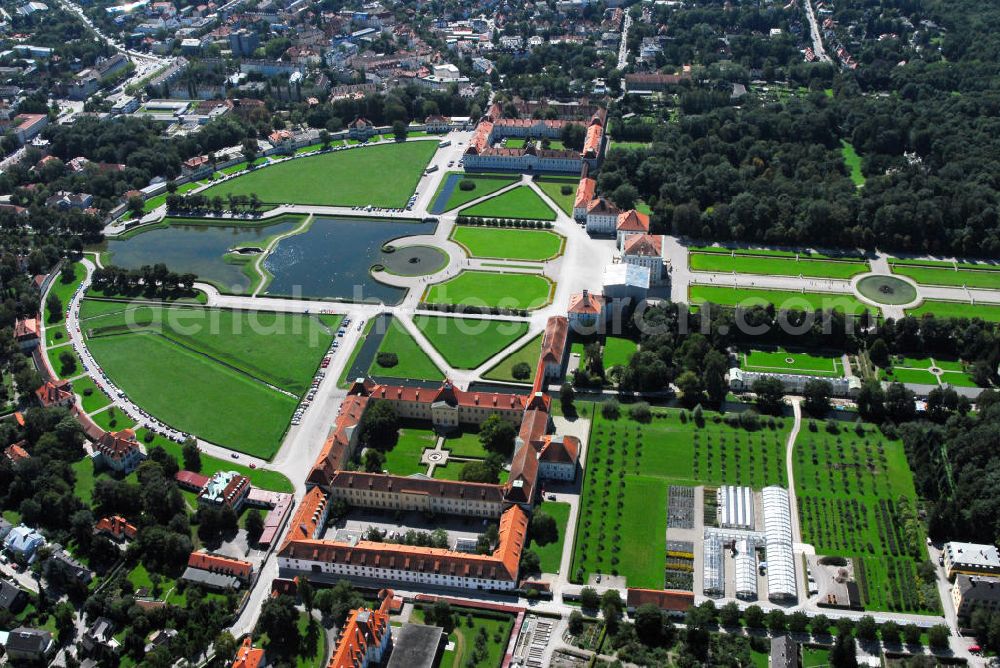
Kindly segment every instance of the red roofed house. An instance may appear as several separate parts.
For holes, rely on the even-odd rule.
[[[210,477],[188,470],[182,470],[175,473],[175,480],[179,486],[189,491],[200,493],[204,487],[209,483]]]
[[[40,404],[44,407],[60,406],[67,407],[74,405],[75,400],[75,396],[71,390],[71,385],[69,381],[65,380],[58,380],[54,381],[47,381],[40,387],[36,391],[36,396]]]
[[[189,158],[182,163],[182,174],[192,179],[197,179],[211,174],[213,170],[211,159],[206,155],[200,155]]]
[[[250,479],[234,471],[219,471],[214,474],[200,492],[198,498],[199,504],[222,506],[228,506],[238,513],[242,507],[251,489]]]
[[[584,177],[580,179],[574,203],[573,212],[573,218],[579,221],[584,221],[587,216],[588,205],[593,201],[596,190],[596,180],[588,177]]]
[[[260,668],[260,666],[266,665],[266,657],[265,650],[261,648],[254,648],[252,642],[252,637],[246,636],[239,648],[232,664],[230,668]]]
[[[633,588],[627,588],[626,606],[630,614],[642,605],[651,603],[675,617],[684,615],[688,608],[694,605],[694,596],[692,592],[669,590],[660,590]]]
[[[268,140],[275,148],[291,150],[294,144],[294,135],[290,130],[284,129],[276,130],[269,135]]]
[[[104,467],[123,475],[131,474],[146,457],[146,450],[136,439],[135,432],[129,428],[118,432],[105,432],[95,441],[91,457],[98,468]]]
[[[448,132],[451,128],[451,123],[450,118],[439,115],[431,115],[426,118],[424,123],[426,132],[432,133],[437,132]]]
[[[590,202],[587,206],[586,221],[586,232],[593,234],[606,234],[611,235],[615,234],[618,218],[620,211],[613,203],[603,197],[598,197]]]
[[[189,557],[188,567],[235,577],[245,582],[249,581],[254,567],[250,562],[204,552],[192,552]]]
[[[577,471],[577,463],[580,447],[580,441],[575,437],[550,435],[545,437],[541,449],[538,454],[539,466],[539,475],[543,478],[571,482],[575,480]]]
[[[23,460],[30,459],[30,454],[25,450],[23,446],[25,442],[21,440],[21,442],[12,444],[4,450],[4,454],[9,461],[16,463]]]
[[[647,267],[650,271],[650,283],[654,285],[661,283],[665,277],[663,253],[663,239],[662,235],[632,234],[624,240],[622,259],[624,263]]]
[[[348,136],[353,139],[360,140],[366,140],[377,134],[374,124],[360,116],[348,124]]]
[[[366,668],[383,665],[383,658],[387,657],[392,647],[392,635],[389,621],[390,613],[389,608],[392,598],[392,590],[383,590],[380,594],[383,598],[379,609],[360,608],[352,610],[339,636],[337,645],[326,668]]]
[[[633,235],[638,235],[649,234],[650,228],[650,220],[648,215],[642,214],[633,209],[619,213],[616,224],[617,240],[617,247],[621,249],[626,238]]]
[[[130,540],[135,538],[137,533],[137,528],[121,516],[109,516],[101,519],[95,526],[95,531],[99,533],[103,533],[108,535],[119,541],[126,539]]]
[[[548,319],[543,335],[537,376],[543,376],[556,379],[562,377],[568,334],[568,318],[561,316],[553,316]]]
[[[39,322],[37,318],[24,318],[16,321],[14,332],[14,336],[22,350],[30,350],[38,345],[40,336]]]
[[[593,328],[602,318],[606,299],[601,295],[596,295],[584,289],[583,293],[578,293],[571,296],[567,312],[570,325],[583,328]]]

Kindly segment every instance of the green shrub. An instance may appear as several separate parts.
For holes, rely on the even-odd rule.
[[[378,353],[376,359],[378,366],[385,368],[391,368],[398,365],[398,357],[396,353],[383,351]]]
[[[574,192],[572,186],[568,185],[562,185],[560,189],[561,195],[566,196],[570,195]]]
[[[512,367],[512,375],[515,379],[524,380],[530,377],[531,373],[531,368],[529,364],[525,362],[519,362]]]
[[[459,189],[466,192],[471,191],[475,189],[475,182],[470,179],[462,179],[459,184]]]

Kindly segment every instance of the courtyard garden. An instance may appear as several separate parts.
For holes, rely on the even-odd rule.
[[[558,530],[558,536],[557,540],[541,545],[533,540],[529,548],[539,556],[541,573],[558,573],[560,568],[568,521],[571,507],[569,503],[550,501],[546,501],[541,504],[536,512],[544,513],[554,519]]]
[[[433,430],[420,427],[416,424],[405,423],[400,429],[396,444],[389,450],[384,452],[386,459],[383,468],[391,474],[405,476],[427,472],[427,466],[420,463],[421,455],[426,448],[434,448],[438,437]]]
[[[777,257],[769,255],[758,254],[754,251],[733,251],[729,254],[710,252],[692,252],[688,255],[690,268],[695,271],[773,275],[801,276],[844,279],[871,270],[866,262],[856,260],[814,259],[806,257]]]
[[[939,359],[933,357],[919,358],[896,356],[891,359],[891,366],[879,369],[879,379],[883,381],[930,385],[947,384],[962,387],[976,387],[976,383],[966,371],[962,361]]]
[[[790,291],[755,288],[738,288],[710,285],[690,285],[689,290],[690,303],[694,305],[710,302],[723,306],[740,306],[744,308],[773,304],[777,309],[798,310],[833,310],[853,314],[858,314],[868,311],[873,312],[872,307],[865,305],[852,295],[846,294]]]
[[[514,620],[511,615],[468,608],[451,607],[453,621],[448,626],[452,628],[448,633],[448,642],[453,648],[444,651],[438,664],[439,668],[497,668],[502,663],[513,627]],[[442,620],[433,619],[431,611],[418,606],[413,610],[412,621],[441,626]]]
[[[762,350],[752,349],[740,352],[741,368],[747,371],[774,373],[798,374],[833,378],[838,378],[844,375],[843,363],[840,355],[790,351],[783,348],[776,348],[771,350]]]
[[[369,371],[372,376],[408,379],[443,380],[444,374],[424,351],[413,337],[397,319],[393,318],[383,338]]]
[[[551,231],[467,226],[463,225],[454,227],[450,238],[464,248],[471,257],[498,259],[506,259],[530,261],[545,261],[556,257],[562,253],[565,241],[564,237]]]
[[[794,449],[795,482],[803,541],[816,547],[816,554],[854,559],[856,577],[866,609],[874,610],[940,614],[936,585],[933,580],[925,582],[918,575],[918,565],[926,559],[924,524],[918,520],[916,494],[902,442],[889,440],[873,425],[830,422],[824,427],[811,421],[799,434]]]
[[[436,141],[410,142],[385,144],[303,157],[264,167],[211,187],[203,192],[207,197],[256,194],[265,203],[290,203],[314,205],[367,206],[402,208],[415,190],[424,169],[437,149]]]
[[[556,214],[535,191],[528,186],[520,186],[460,211],[460,215],[469,217],[519,219],[551,221],[556,220]]]
[[[540,334],[519,348],[484,374],[483,379],[531,384],[534,380],[541,349],[542,334]],[[524,375],[525,365],[527,366],[527,375]]]
[[[429,286],[424,293],[422,301],[428,304],[452,305],[517,310],[529,310],[541,308],[550,302],[555,285],[550,279],[538,274],[489,272],[467,270],[446,281]]]
[[[769,418],[744,419],[742,426],[737,416],[707,412],[696,416],[693,411],[653,408],[649,422],[640,422],[629,416],[629,405],[618,406],[618,418],[608,406],[598,405],[584,409],[594,413],[591,431],[571,577],[574,582],[584,583],[595,573],[626,575],[630,587],[663,588],[665,583],[667,499],[669,485],[727,484],[748,485],[758,489],[769,484],[787,485],[784,452],[789,426],[785,420]]]
[[[341,320],[336,316],[316,316],[194,308],[145,306],[107,314],[83,322],[88,347],[105,374],[137,404],[173,427],[229,448],[269,459],[277,449],[299,397],[304,393]],[[99,424],[105,411],[92,416]]]
[[[526,334],[528,330],[528,324],[524,322],[444,317],[430,316],[415,316],[413,322],[433,346],[445,359],[451,367],[459,369],[475,369]]]

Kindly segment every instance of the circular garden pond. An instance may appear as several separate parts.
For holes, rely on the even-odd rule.
[[[870,275],[859,280],[856,285],[859,292],[870,301],[881,304],[892,305],[901,305],[911,303],[917,299],[917,288],[910,283],[895,276],[883,275]]]
[[[383,247],[379,255],[378,264],[373,269],[379,266],[389,273],[402,276],[421,276],[435,273],[441,270],[448,264],[449,256],[442,250],[432,246],[418,245],[399,248],[389,245]]]

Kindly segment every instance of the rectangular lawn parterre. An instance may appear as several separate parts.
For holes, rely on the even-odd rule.
[[[1000,271],[992,270],[977,270],[940,267],[894,264],[891,269],[894,273],[909,277],[919,284],[928,285],[955,286],[966,286],[976,288],[995,289],[1000,288]]]
[[[385,367],[381,366],[377,359],[373,360],[370,369],[371,375],[408,379],[443,380],[444,374],[399,321],[393,318],[377,352],[395,353],[398,361],[397,366]]]
[[[922,585],[916,575],[916,565],[926,558],[923,524],[916,519],[917,503],[913,481],[902,442],[888,440],[874,425],[863,425],[860,433],[852,423],[842,422],[837,434],[825,430],[801,429],[795,444],[793,459],[795,482],[803,540],[816,548],[816,553],[854,558],[857,578],[866,609],[904,612],[937,613],[941,610],[935,585]]]
[[[689,253],[689,263],[692,270],[710,272],[757,274],[770,275],[804,276],[845,279],[870,270],[869,266],[866,262],[813,259],[799,259],[749,255],[745,254],[727,255],[719,253],[696,253]]]
[[[480,440],[479,433],[465,429],[459,434],[450,434],[447,438],[443,446],[446,449],[450,450],[453,456],[476,458],[485,459],[489,454],[483,446]]]
[[[415,316],[413,322],[435,348],[453,368],[464,369],[475,369],[528,332],[528,326],[526,322],[430,316]]]
[[[746,370],[773,373],[799,374],[830,377],[843,377],[842,361],[839,356],[831,355],[812,354],[803,352],[793,352],[779,348],[774,350],[751,350],[742,353],[743,362],[742,367]]]
[[[872,309],[850,294],[804,292],[751,288],[737,288],[709,285],[691,285],[689,289],[690,301],[694,305],[709,302],[724,306],[741,306],[745,308],[760,305],[774,304],[776,308],[792,310],[833,310],[856,314]]]
[[[603,364],[606,369],[616,366],[626,366],[638,347],[636,343],[629,339],[618,337],[608,336],[605,340],[603,350]]]
[[[674,409],[654,409],[653,421],[645,425],[627,418],[627,406],[622,406],[623,415],[616,419],[604,418],[598,405],[578,406],[581,414],[593,414],[585,476],[581,496],[571,580],[585,583],[592,573],[624,574],[630,587],[664,588],[667,493],[670,485],[733,484],[759,488],[770,484],[787,485],[784,451],[789,425],[784,419],[767,420],[754,432],[716,422],[717,414],[706,411],[702,425],[696,425],[690,413]],[[621,546],[616,553],[610,546]]]
[[[536,185],[544,192],[568,215],[572,216],[579,179],[574,179],[554,177],[541,177],[536,181]],[[569,187],[569,193],[564,195],[562,191],[564,187]]]
[[[568,521],[571,507],[569,503],[561,502],[546,501],[541,504],[539,511],[551,516],[555,521],[558,528],[558,539],[545,545],[539,545],[533,541],[530,547],[540,558],[541,573],[558,573],[560,568]]]
[[[295,398],[282,393],[253,378],[156,334],[150,333],[133,333],[90,339],[88,346],[108,377],[137,404],[173,427],[234,450],[269,459],[276,451],[297,403]]]
[[[407,476],[419,473],[426,473],[428,467],[419,462],[424,449],[434,447],[438,437],[432,430],[404,425],[399,431],[399,437],[394,447],[385,453],[386,457],[384,468],[391,474]]]
[[[535,274],[484,272],[467,270],[448,280],[428,287],[424,294],[422,301],[432,304],[452,304],[479,307],[497,307],[511,309],[538,309],[550,303],[554,285],[547,277]]]
[[[410,142],[385,144],[303,157],[258,169],[207,189],[203,194],[210,197],[234,194],[248,196],[254,192],[265,203],[288,203],[321,205],[403,207],[416,188],[424,169],[437,148],[435,141]]]
[[[918,317],[928,314],[943,318],[964,318],[969,319],[978,318],[984,321],[993,322],[1000,322],[1000,304],[994,304],[959,302],[935,300],[925,300],[915,308],[906,310],[906,314]]]
[[[520,186],[460,211],[459,215],[471,217],[521,219],[551,221],[556,220],[556,213],[528,186]]]
[[[463,246],[472,257],[483,258],[541,261],[548,260],[561,254],[565,239],[560,235],[551,231],[465,226],[455,226],[450,238]]]
[[[523,383],[528,384],[533,383],[541,348],[542,335],[539,334],[488,371],[483,375],[483,379]],[[516,379],[513,375],[513,368],[520,363],[526,363],[530,369],[529,377],[522,379]]]
[[[466,174],[462,172],[448,172],[443,178],[436,194],[432,201],[436,201],[440,193],[452,175],[460,175],[456,184],[444,207],[443,211],[450,211],[473,200],[486,196],[513,184],[517,181],[517,177],[512,175],[488,174]],[[469,190],[461,189],[460,184],[465,181],[473,183],[473,188]]]

